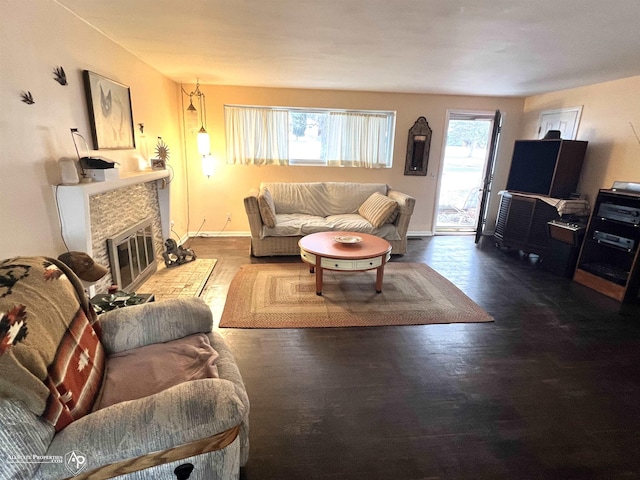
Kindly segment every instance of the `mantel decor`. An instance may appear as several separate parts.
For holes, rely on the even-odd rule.
[[[150,160],[152,169],[156,170],[163,169],[167,168],[167,163],[169,159],[170,154],[168,145],[163,141],[161,137],[158,137],[158,141],[156,145],[155,151],[156,157]]]
[[[92,72],[85,70],[83,74],[93,142],[95,150],[108,149],[135,149],[135,141],[130,91],[129,87]]]
[[[428,162],[432,132],[425,117],[420,116],[409,131],[408,136],[407,152],[404,175],[409,175],[426,176],[427,172]]]

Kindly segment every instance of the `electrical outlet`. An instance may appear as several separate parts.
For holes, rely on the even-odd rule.
[[[231,213],[226,213],[226,217],[227,221],[231,221],[232,220]]]

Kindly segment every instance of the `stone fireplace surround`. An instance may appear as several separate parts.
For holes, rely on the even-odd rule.
[[[109,267],[109,255],[107,249],[107,238],[117,235],[131,226],[147,218],[151,217],[156,255],[160,256],[164,248],[163,241],[170,236],[170,214],[169,210],[170,186],[167,181],[169,174],[167,170],[135,172],[124,174],[118,180],[54,187],[61,220],[63,238],[69,250],[86,252],[102,265]],[[106,291],[113,282],[110,272],[103,279],[88,288],[90,296]]]

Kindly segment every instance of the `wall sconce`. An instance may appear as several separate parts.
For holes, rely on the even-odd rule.
[[[211,152],[210,137],[206,130],[206,101],[205,94],[200,90],[199,81],[198,79],[194,90],[190,92],[185,91],[181,86],[182,93],[189,97],[189,105],[184,113],[185,121],[189,126],[190,131],[196,131],[192,126],[199,121],[200,127],[197,133],[197,143],[198,153],[202,156],[203,170],[206,176],[210,176],[213,171],[213,159],[210,154]],[[194,96],[198,105],[197,109],[194,104]],[[199,109],[200,114],[198,119],[198,109]]]

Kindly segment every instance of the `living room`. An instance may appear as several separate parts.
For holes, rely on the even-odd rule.
[[[540,111],[582,105],[578,139],[590,141],[580,182],[580,192],[593,199],[599,188],[609,188],[615,180],[633,181],[636,177],[638,141],[631,126],[637,127],[638,100],[636,93],[640,78],[636,76],[531,96],[474,96],[202,85],[207,101],[207,123],[216,173],[209,178],[203,175],[194,141],[183,140],[180,110],[183,101],[179,86],[54,2],[40,2],[37,8],[5,4],[2,63],[11,66],[3,72],[2,93],[3,196],[2,223],[12,235],[1,238],[0,250],[5,257],[17,254],[54,254],[65,250],[51,186],[60,183],[58,159],[76,156],[69,128],[77,128],[87,139],[91,137],[81,71],[91,71],[130,86],[137,150],[116,150],[93,152],[119,163],[122,173],[139,169],[139,153],[152,154],[159,135],[169,147],[173,179],[171,186],[171,221],[182,239],[197,232],[224,235],[247,234],[248,228],[241,198],[262,181],[299,181],[303,179],[382,182],[415,197],[419,206],[408,229],[415,235],[432,234],[439,164],[442,153],[446,110],[501,111],[505,116],[487,222],[487,233],[491,234],[498,206],[497,192],[506,185],[514,139],[535,138]],[[393,167],[389,169],[361,169],[226,165],[223,112],[223,104],[254,104],[396,110],[397,114]],[[433,130],[428,175],[424,177],[403,176],[406,133],[419,116],[425,116]],[[62,87],[51,78],[54,67],[63,65],[69,85]],[[36,103],[30,106],[19,101],[22,90],[31,92]],[[52,37],[45,32],[48,25],[57,24],[58,34]],[[24,198],[37,199],[24,211]],[[198,72],[190,84],[183,87],[192,91]],[[225,227],[226,213],[231,213],[232,221]],[[144,135],[139,131],[138,123],[144,124]]]
[[[600,188],[610,188],[615,180],[639,182],[640,143],[636,132],[640,132],[640,62],[637,51],[612,54],[612,68],[623,63],[622,73],[605,79],[587,76],[576,86],[524,95],[504,94],[484,95],[369,91],[335,88],[273,87],[208,83],[200,79],[207,104],[207,129],[210,134],[215,171],[209,178],[203,174],[194,139],[183,132],[182,115],[185,99],[181,89],[192,92],[201,72],[195,70],[183,86],[149,65],[55,1],[15,2],[3,0],[0,38],[2,67],[0,126],[1,207],[0,214],[4,235],[0,236],[0,256],[41,255],[56,257],[65,250],[53,186],[60,184],[59,158],[77,158],[70,130],[75,127],[89,140],[90,128],[82,76],[85,69],[130,86],[136,149],[91,152],[118,162],[123,173],[136,171],[153,153],[158,136],[169,146],[172,177],[170,185],[170,219],[182,242],[194,234],[235,239],[247,236],[249,228],[242,201],[247,192],[264,181],[344,181],[385,183],[416,198],[416,206],[409,228],[410,237],[425,238],[432,237],[440,163],[443,153],[447,110],[488,111],[500,110],[505,117],[494,179],[494,194],[490,197],[486,234],[491,235],[495,224],[499,199],[495,193],[506,185],[514,141],[523,138],[536,138],[540,112],[547,110],[583,106],[577,138],[589,142],[578,190],[593,200]],[[227,104],[386,110],[397,111],[393,168],[387,169],[354,169],[334,167],[292,167],[226,164],[223,106]],[[425,116],[433,130],[428,175],[422,178],[403,175],[407,132],[419,116]],[[554,277],[534,275],[539,295],[561,302],[551,291],[558,280]],[[318,345],[304,334],[288,333],[289,341],[298,336],[303,339],[291,351],[301,353],[307,345]],[[236,342],[247,350],[261,342],[255,332]],[[53,69],[63,66],[69,83],[64,86],[54,81]],[[633,392],[637,387],[637,376],[620,382]],[[441,244],[442,237],[434,239],[443,251],[454,256],[457,249]],[[352,474],[333,473],[333,478],[359,478],[348,467],[344,469]],[[524,276],[526,270],[511,259],[506,263]],[[21,102],[21,92],[32,94],[34,104]],[[405,466],[406,478],[422,478],[409,467]],[[440,340],[450,342],[443,333],[425,333]],[[249,478],[278,478],[275,468],[271,473]],[[309,418],[299,429],[314,429],[313,421]],[[336,334],[324,332],[321,339],[332,342]],[[313,366],[313,355],[307,351],[306,367]],[[482,270],[474,270],[478,284],[483,282]],[[615,37],[616,26],[609,25],[607,34]],[[309,473],[308,478],[322,478],[321,472]],[[376,344],[381,345],[383,334],[376,334]],[[318,464],[310,466],[308,472],[323,468]],[[252,383],[258,383],[256,370],[251,376]],[[503,471],[492,478],[509,478]],[[340,343],[340,350],[347,351],[347,344]],[[535,471],[521,476],[535,478]],[[287,346],[280,338],[274,345]],[[475,478],[468,469],[466,478]]]

